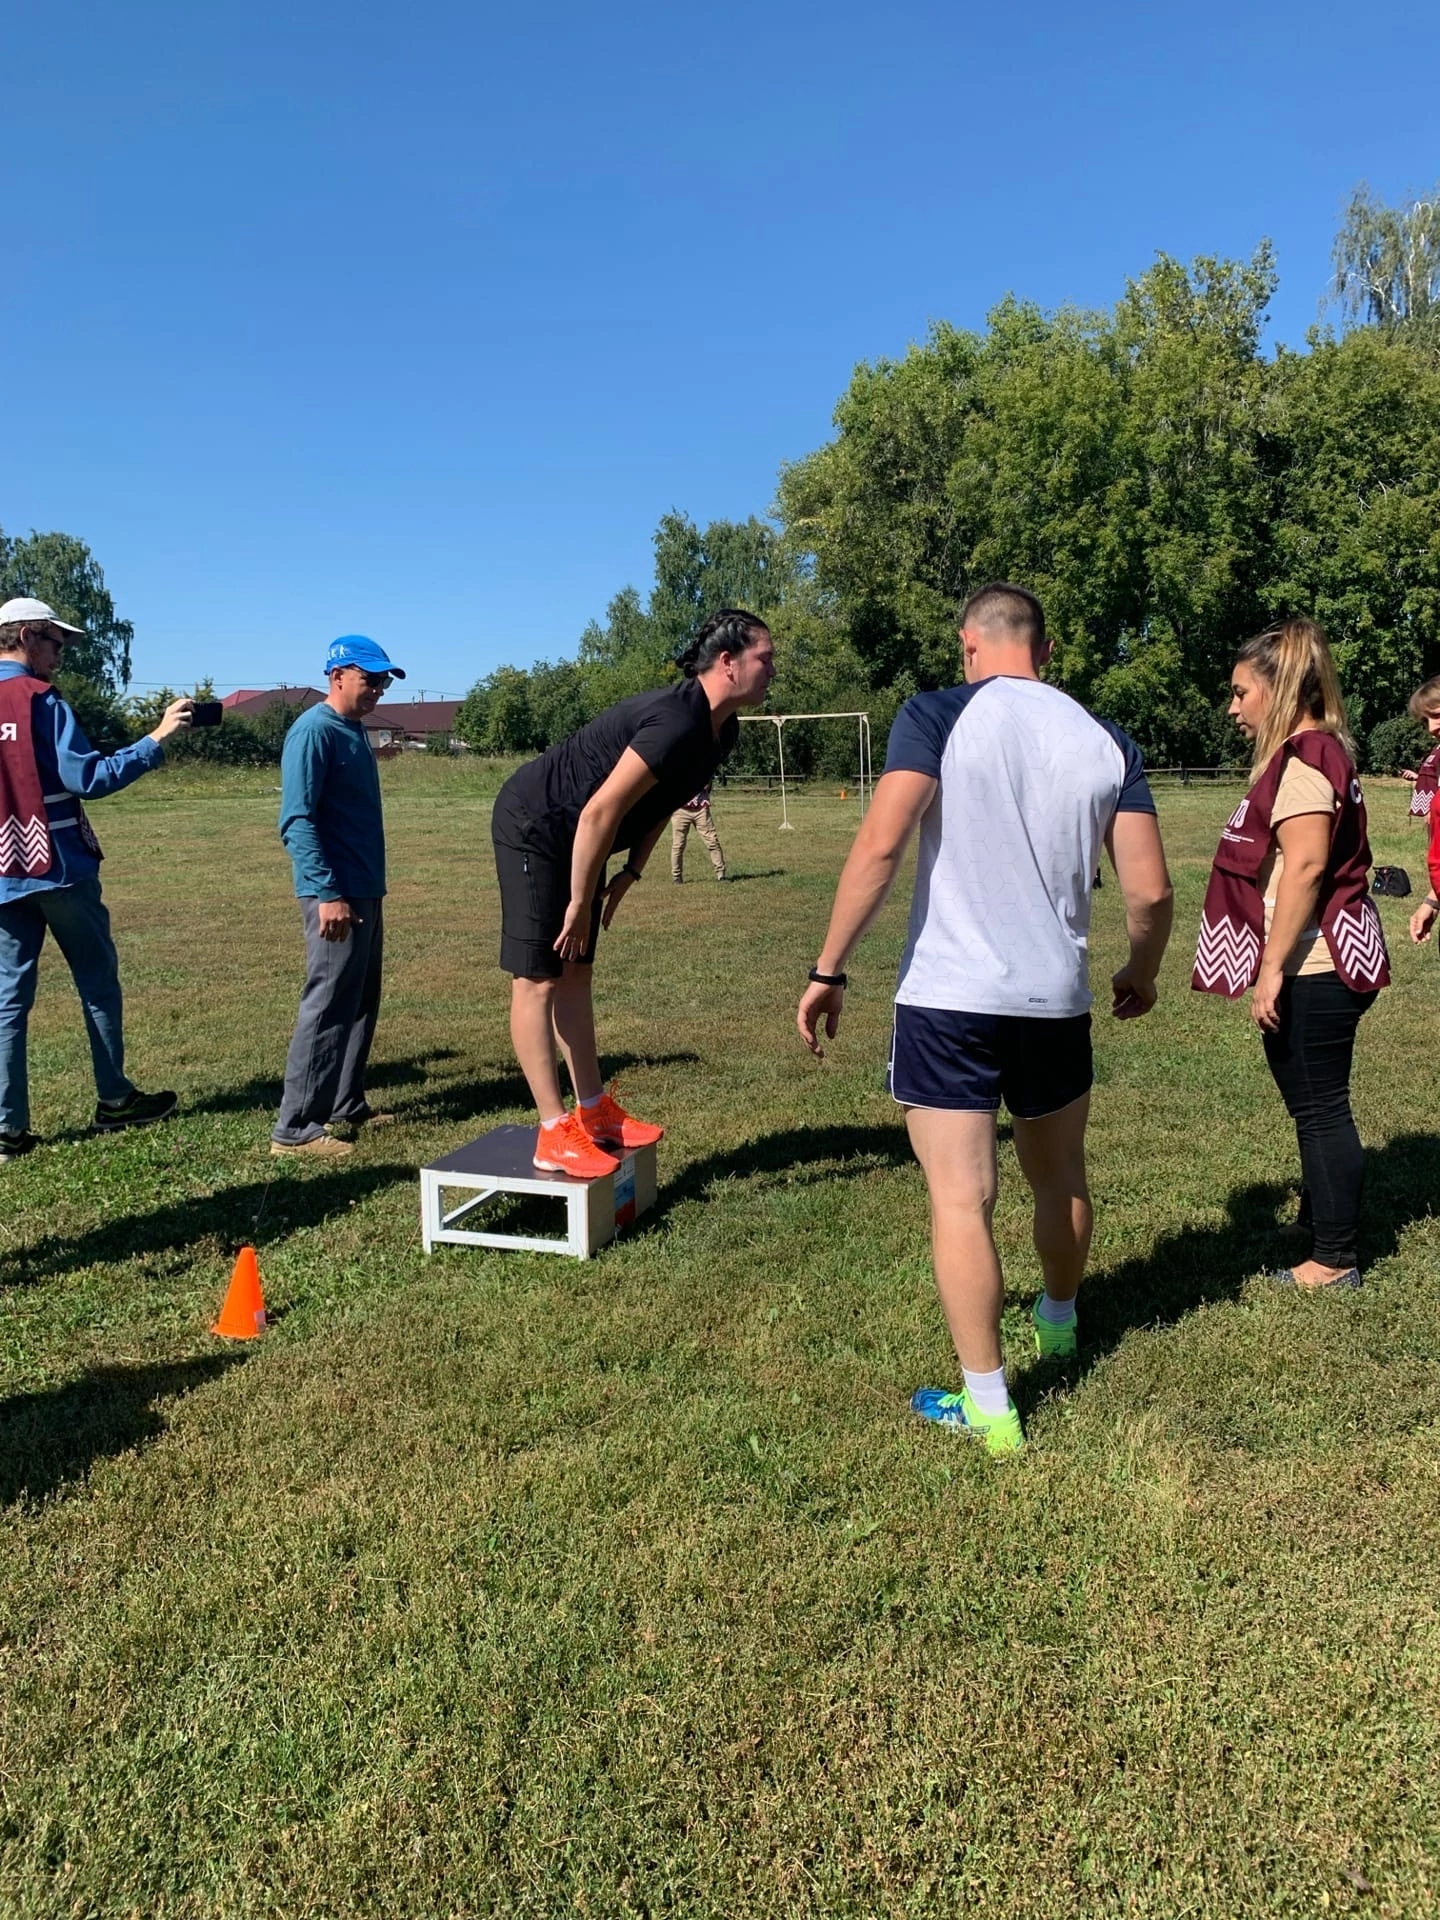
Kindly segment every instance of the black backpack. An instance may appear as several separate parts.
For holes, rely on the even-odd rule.
[[[1374,872],[1372,891],[1374,895],[1402,898],[1410,896],[1412,889],[1409,876],[1405,868],[1390,866],[1378,866]]]

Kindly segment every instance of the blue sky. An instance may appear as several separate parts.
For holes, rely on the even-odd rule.
[[[938,317],[973,326],[1007,289],[1045,304],[1109,305],[1157,252],[1247,254],[1268,234],[1282,275],[1268,338],[1298,344],[1317,316],[1343,200],[1362,177],[1387,199],[1440,178],[1434,92],[1440,9],[1408,2],[1369,11],[1288,4],[986,8],[952,4],[595,5],[323,5],[65,4],[7,17],[5,162],[8,295],[0,304],[8,456],[0,473],[0,525],[11,535],[57,527],[88,540],[135,635],[135,681],[232,685],[314,680],[333,634],[370,631],[411,671],[407,690],[460,693],[497,663],[571,654],[583,626],[627,580],[648,588],[654,523],[673,505],[700,520],[766,510],[780,463],[820,445],[854,363],[900,352]]]

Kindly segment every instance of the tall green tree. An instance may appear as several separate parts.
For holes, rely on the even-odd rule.
[[[1333,250],[1334,279],[1331,292],[1349,318],[1364,320],[1386,332],[1407,331],[1440,345],[1440,184],[1426,195],[1399,207],[1386,206],[1363,183],[1352,196]]]
[[[1265,567],[1267,459],[1258,333],[1275,278],[1267,248],[1246,264],[1201,259],[1188,268],[1162,255],[1110,314],[1055,313],[1007,299],[992,312],[984,335],[939,326],[902,360],[858,369],[836,412],[837,438],[781,474],[780,513],[790,540],[813,554],[815,572],[878,687],[908,677],[925,686],[956,677],[955,609],[968,591],[988,578],[1017,577],[1042,594],[1057,641],[1056,676],[1082,696],[1101,700],[1165,758],[1193,752],[1210,726],[1214,682],[1237,631],[1255,617]]]
[[[87,680],[113,695],[122,692],[130,678],[133,625],[118,618],[100,566],[83,541],[61,532],[33,533],[27,538],[9,539],[0,530],[0,601],[15,596],[37,597],[52,606],[62,619],[85,630],[85,637],[66,648],[66,671],[72,677]]]
[[[1328,630],[1355,724],[1366,729],[1401,712],[1417,681],[1440,669],[1440,361],[1404,333],[1365,326],[1337,340],[1316,335],[1305,354],[1280,353],[1271,372],[1269,431],[1280,451],[1271,514],[1271,572],[1264,589],[1267,616],[1303,611],[1319,619]]]

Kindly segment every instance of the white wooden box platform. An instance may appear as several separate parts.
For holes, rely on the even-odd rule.
[[[539,1170],[533,1165],[537,1128],[508,1125],[497,1128],[420,1169],[422,1237],[426,1254],[438,1243],[553,1252],[581,1258],[589,1257],[654,1204],[657,1188],[655,1146],[640,1148],[623,1157],[618,1171],[589,1180]],[[565,1238],[465,1229],[456,1224],[501,1195],[543,1195],[565,1204]],[[446,1212],[445,1190],[468,1190],[470,1196]]]

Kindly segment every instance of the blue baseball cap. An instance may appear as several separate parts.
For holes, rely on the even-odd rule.
[[[374,640],[362,635],[348,635],[335,639],[330,645],[326,656],[325,673],[351,665],[371,674],[388,674],[398,679],[406,678],[404,671],[392,663],[382,648]]]

